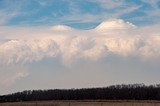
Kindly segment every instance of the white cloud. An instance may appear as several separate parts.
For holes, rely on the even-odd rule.
[[[125,21],[118,19],[120,20],[114,19],[112,19],[112,20],[104,22],[103,22],[98,26],[95,28],[100,31],[101,31],[105,30],[104,31],[107,29],[128,29],[133,28],[136,26],[134,25],[133,24],[128,22],[123,22]]]
[[[10,40],[4,43],[0,46],[1,50],[0,48],[0,53],[1,57],[0,57],[2,64],[6,64],[19,63],[21,62],[22,63],[36,61],[42,60],[45,57],[49,57],[47,56],[51,57],[55,55],[58,50],[57,45],[54,41],[55,40],[49,39],[44,39],[42,40],[28,40],[30,41],[26,40]]]
[[[125,6],[125,2],[122,0],[89,0],[92,2],[96,2],[100,3],[103,8],[108,9],[113,9],[119,7]]]
[[[9,20],[16,16],[17,16],[18,12],[16,11],[9,12],[12,10],[2,9],[4,10],[0,10],[0,18],[1,16],[0,21],[0,25],[2,25],[8,23]]]
[[[149,64],[151,60],[153,66],[156,66],[156,62],[160,60],[160,36],[159,25],[150,26],[142,27],[138,27],[128,22],[118,19],[114,19],[105,21],[100,24],[95,28],[90,30],[80,30],[61,25],[49,27],[0,27],[1,32],[0,33],[0,65],[4,67],[0,69],[0,86],[9,86],[13,84],[18,80],[27,76],[31,72],[32,68],[28,70],[25,67],[29,64],[38,62],[42,62],[46,59],[51,59],[56,61],[57,58],[61,60],[58,64],[65,67],[65,70],[82,70],[76,68],[80,68],[82,64],[89,64],[92,66],[92,61],[95,65],[96,70],[110,70],[111,72],[107,71],[108,73],[112,74],[112,71],[123,70],[127,70],[132,67],[132,71],[134,70],[145,70],[145,64]],[[138,63],[134,63],[134,58],[138,59]],[[87,65],[85,65],[84,69],[87,70]],[[125,66],[127,62],[129,66]],[[134,67],[138,64],[138,68]],[[50,70],[50,67],[46,68]],[[148,67],[152,69],[149,65]],[[102,76],[105,78],[105,75]],[[91,63],[86,62],[91,62]]]
[[[57,56],[61,57],[63,62],[68,63],[80,58],[83,59],[87,58],[91,60],[96,60],[100,58],[109,54],[114,54],[122,56],[129,56],[131,55],[140,56],[141,58],[154,56],[159,57],[160,50],[159,45],[160,34],[157,29],[156,32],[152,32],[153,27],[148,28],[147,34],[144,30],[144,28],[137,28],[131,23],[121,20],[113,19],[115,20],[110,20],[102,23],[94,29],[88,30],[81,30],[75,29],[65,26],[59,25],[61,26],[54,26],[50,28],[16,28],[13,30],[10,28],[1,28],[2,31],[0,36],[5,39],[1,40],[0,49],[0,54],[1,64],[29,63],[29,62],[42,60],[47,57],[53,58]]]
[[[27,2],[23,0],[19,1],[14,1],[6,0],[4,1],[0,1],[1,4],[3,5],[0,9],[0,25],[4,25],[8,24],[11,20],[17,16],[21,15],[20,14],[22,15],[26,12],[22,12],[23,4],[24,4]],[[17,5],[14,5],[15,4]]]

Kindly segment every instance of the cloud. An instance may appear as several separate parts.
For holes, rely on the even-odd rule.
[[[10,21],[13,17],[17,16],[18,12],[16,11],[12,11],[12,13],[10,9],[2,9],[4,10],[0,10],[0,18],[1,16],[0,21],[0,25],[3,25],[9,22],[9,19]]]
[[[105,21],[100,24],[100,25],[95,28],[100,31],[101,31],[105,30],[104,31],[107,29],[129,29],[133,27],[135,27],[135,25],[132,25],[134,24],[127,22],[123,22],[125,21],[118,19],[120,20],[114,19],[113,21],[113,19],[110,21],[106,21],[105,23]]]
[[[0,9],[0,25],[6,25],[10,24],[19,25],[49,25],[62,24],[74,26],[81,25],[77,27],[86,29],[91,28],[90,26],[92,25],[92,28],[98,23],[107,19],[112,18],[122,18],[137,24],[137,23],[143,25],[141,24],[150,23],[148,24],[157,23],[159,20],[159,4],[158,0],[140,0],[139,4],[135,2],[137,1],[114,0],[87,0],[83,3],[78,1],[69,0],[71,1],[65,1],[61,0],[56,3],[57,1],[48,0],[46,1],[39,0],[35,0],[31,3],[25,0],[20,1],[22,2],[12,1],[13,2],[6,0],[2,0],[1,4],[5,5]],[[44,9],[44,6],[47,10],[51,8],[53,9],[53,11],[49,11],[48,10],[49,14],[43,13],[44,14],[42,17],[40,11]],[[63,5],[65,4],[64,9],[63,8],[59,8],[58,4]],[[36,8],[31,8],[34,4],[35,3]],[[56,6],[57,4],[57,8],[53,8],[55,4]],[[88,9],[84,7],[88,5]],[[18,5],[13,5],[13,4],[17,4]],[[39,17],[34,17],[37,16]],[[81,26],[84,25],[83,27]]]
[[[28,62],[37,61],[43,59],[45,57],[49,56],[51,57],[55,55],[57,50],[58,50],[56,43],[50,39],[46,39],[44,40],[32,40],[28,41],[22,40],[11,40],[7,42],[2,45],[1,46],[1,58],[2,62],[6,64],[18,63],[22,62],[20,63]]]
[[[9,24],[24,25],[42,25],[40,24],[47,25],[52,25],[58,23],[70,25],[77,24],[93,24],[98,23],[107,19],[112,18],[119,18],[126,14],[132,13],[133,12],[139,9],[141,6],[126,2],[122,0],[112,0],[86,0],[84,5],[82,2],[76,1],[70,0],[72,1],[65,1],[61,0],[59,3],[59,0],[57,4],[56,1],[49,0],[45,1],[39,0],[34,0],[36,4],[37,8],[35,9],[33,8],[31,12],[29,7],[32,7],[32,4],[24,0],[23,2],[23,0],[19,3],[15,2],[20,5],[12,6],[15,8],[19,7],[16,15],[14,17],[9,17],[11,18],[7,20],[7,16],[5,16],[6,22],[9,22],[11,19],[11,23]],[[44,7],[49,9],[49,8],[53,8],[54,11],[48,11],[50,15],[44,14],[43,16],[39,15],[38,16],[40,17],[35,18],[34,16],[41,13],[38,12],[44,9]],[[57,6],[57,8],[54,8],[55,3],[57,5],[61,4],[62,5],[66,4],[64,7],[66,11],[65,12],[63,8],[58,8],[61,6]],[[11,13],[15,9],[11,8],[12,9],[6,12],[6,13],[10,11]],[[89,9],[85,8],[85,6],[88,6]],[[24,8],[24,3],[26,7],[27,5],[27,8]],[[20,20],[18,17],[19,15],[21,18]],[[9,3],[6,3],[6,4],[10,4]],[[10,3],[11,4],[13,4],[14,3]],[[15,20],[14,18],[16,16]],[[29,19],[32,18],[32,20]],[[94,11],[95,9],[95,13]]]
[[[1,65],[0,74],[0,86],[6,88],[4,87],[8,87],[14,84],[16,82],[14,81],[20,80],[20,79],[25,77],[28,76],[29,73],[25,70],[27,69],[24,69],[24,67],[17,66],[13,65],[8,67],[5,67]]]
[[[28,3],[26,0],[17,1],[15,0],[12,1],[8,0],[1,0],[0,3],[1,4],[2,4],[0,8],[0,18],[1,16],[0,21],[0,25],[3,26],[7,25],[12,23],[14,19],[20,16],[25,16],[23,15],[27,16],[29,13],[29,15],[33,12],[35,12],[35,10],[31,12],[26,12],[24,8],[24,7],[29,4]],[[25,3],[25,6],[24,5]]]
[[[110,54],[113,54],[123,56],[130,56],[134,55],[143,58],[148,57],[159,57],[160,48],[159,39],[160,41],[159,30],[154,30],[157,32],[152,32],[152,27],[147,28],[147,34],[144,27],[140,28],[136,27],[131,23],[118,19],[114,19],[107,21],[103,22],[98,26],[94,29],[88,30],[80,30],[61,25],[57,26],[54,26],[50,28],[41,28],[37,29],[29,28],[17,28],[13,30],[10,28],[1,28],[2,31],[1,34],[0,54],[1,64],[10,64],[25,63],[29,63],[35,61],[40,61],[48,57],[52,58],[60,56],[65,64],[69,63],[77,59],[84,59],[97,60]]]
[[[160,36],[159,25],[140,27],[136,26],[129,22],[119,19],[111,19],[105,21],[100,24],[94,29],[86,30],[75,29],[68,26],[62,25],[53,26],[45,27],[6,27],[0,27],[0,66],[3,66],[0,70],[0,86],[4,86],[8,87],[14,85],[16,81],[20,81],[26,77],[29,77],[27,81],[30,86],[35,85],[34,88],[38,86],[43,88],[45,87],[40,85],[46,85],[46,82],[53,82],[54,82],[56,87],[63,87],[65,81],[69,82],[67,87],[69,88],[69,86],[74,87],[75,86],[80,87],[81,85],[85,87],[90,87],[86,83],[82,84],[86,79],[88,83],[97,84],[94,86],[99,86],[100,81],[105,87],[105,82],[107,79],[108,83],[106,84],[118,83],[127,82],[133,82],[135,76],[138,76],[138,78],[134,83],[142,81],[146,82],[146,79],[141,77],[144,73],[148,77],[150,77],[149,71],[152,70],[154,74],[150,75],[152,76],[156,73],[158,73],[159,65],[157,65],[160,60]],[[41,84],[33,84],[38,82],[45,73],[46,77],[45,81],[41,81]],[[155,77],[148,82],[158,81],[160,77]],[[84,79],[81,78],[86,71],[86,75]],[[126,79],[124,77],[125,73],[129,73]],[[77,79],[72,79],[71,75],[76,77]],[[117,83],[114,78],[115,77],[119,79]],[[31,80],[36,80],[32,84]],[[52,86],[48,84],[48,89]],[[94,73],[94,75],[88,74],[90,73]],[[53,78],[54,81],[50,80]],[[126,80],[128,78],[131,80]],[[94,82],[90,81],[93,80]]]

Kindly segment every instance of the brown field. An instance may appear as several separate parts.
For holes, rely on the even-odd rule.
[[[39,102],[33,101],[35,102],[23,102],[7,103],[0,103],[0,106],[160,106],[160,101],[37,101]]]

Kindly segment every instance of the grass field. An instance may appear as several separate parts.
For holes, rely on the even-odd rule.
[[[36,101],[34,102],[23,102],[7,103],[1,103],[0,106],[160,106],[160,101],[40,101],[36,102]]]

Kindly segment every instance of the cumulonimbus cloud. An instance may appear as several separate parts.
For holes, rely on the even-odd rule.
[[[128,61],[131,61],[130,57],[134,57],[147,61],[153,60],[157,59],[160,60],[160,36],[159,25],[146,26],[140,27],[133,25],[132,23],[126,22],[120,19],[113,19],[101,23],[95,29],[85,30],[75,29],[68,26],[60,25],[49,27],[0,27],[0,66],[4,66],[0,70],[0,86],[9,86],[13,84],[16,80],[20,79],[29,75],[29,71],[25,67],[26,64],[35,62],[42,61],[47,58],[55,59],[61,59],[64,66],[69,65],[79,60],[92,61],[96,62],[101,60],[110,61],[110,57],[116,56],[120,56],[122,58],[128,59]]]
[[[1,27],[0,38],[1,36],[0,43],[0,64],[9,64],[26,63],[43,60],[45,58],[53,58],[59,56],[62,58],[63,63],[67,64],[77,59],[87,59],[95,61],[103,57],[107,58],[108,55],[112,54],[126,57],[127,56],[138,56],[141,58],[147,58],[160,57],[160,33],[158,29],[160,26],[141,27],[137,27],[131,23],[124,21],[120,19],[112,19],[114,20],[109,20],[101,23],[100,25],[93,29],[87,30],[80,30],[76,29],[66,26],[60,25],[46,28],[42,27],[36,28],[24,28],[16,27],[18,28],[6,27]]]

